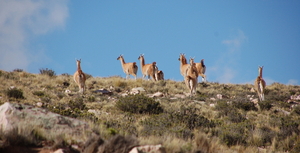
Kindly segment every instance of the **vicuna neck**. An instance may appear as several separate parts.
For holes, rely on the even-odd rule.
[[[120,60],[122,65],[126,63],[125,62],[124,58],[121,57]]]
[[[141,65],[145,65],[145,61],[143,56],[141,56],[140,59]]]
[[[183,56],[181,58],[181,64],[187,64],[186,58]]]
[[[262,68],[259,68],[259,75],[262,79]]]
[[[80,62],[77,62],[77,70],[81,70]]]

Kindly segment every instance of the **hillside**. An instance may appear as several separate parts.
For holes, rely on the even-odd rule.
[[[216,82],[198,83],[196,96],[191,97],[187,96],[188,91],[184,83],[171,80],[160,81],[156,82],[139,79],[135,80],[126,80],[118,76],[114,76],[105,78],[95,77],[88,75],[86,83],[87,91],[83,94],[78,94],[78,87],[75,83],[72,76],[67,74],[55,75],[54,71],[46,69],[39,74],[32,74],[17,69],[12,72],[0,71],[0,106],[6,102],[24,104],[45,109],[55,113],[81,120],[88,123],[95,133],[99,134],[102,139],[108,141],[117,135],[134,137],[135,140],[127,139],[141,145],[152,145],[161,144],[167,152],[240,152],[300,152],[300,95],[300,86],[296,86],[274,83],[266,87],[265,102],[257,102],[257,94],[253,90],[253,84],[221,84]],[[40,132],[38,136],[34,135],[30,142],[14,143],[13,145],[38,145],[37,140],[56,143],[57,139],[47,133]],[[62,135],[64,146],[75,145],[82,146],[83,142],[87,142],[91,136],[83,131],[83,135],[80,139]],[[5,141],[14,141],[1,132],[0,143],[0,148],[9,147],[4,143],[12,144]],[[16,131],[16,135],[23,135],[22,131]]]

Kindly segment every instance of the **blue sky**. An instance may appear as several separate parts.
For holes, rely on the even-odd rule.
[[[296,0],[287,1],[277,0],[231,1],[203,1],[199,0],[181,1],[174,0],[160,1],[133,0],[125,1],[83,1],[53,0],[49,1],[39,0],[0,0],[0,54],[0,69],[8,71],[19,68],[31,73],[39,73],[39,69],[44,68],[52,69],[58,74],[66,73],[73,74],[76,70],[75,58],[81,58],[83,71],[95,77],[124,76],[120,62],[115,59],[122,53],[126,62],[137,62],[139,67],[138,77],[142,77],[138,59],[139,54],[144,54],[146,63],[156,61],[159,69],[164,71],[165,79],[180,81],[184,78],[180,75],[178,58],[180,53],[185,53],[187,58],[194,57],[196,62],[205,59],[207,80],[211,82],[228,83],[253,83],[258,73],[258,66],[264,66],[263,76],[268,85],[274,82],[296,85],[300,85],[299,59],[300,51],[300,1]]]

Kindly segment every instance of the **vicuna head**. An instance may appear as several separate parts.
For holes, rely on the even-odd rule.
[[[178,59],[182,64],[187,64],[187,61],[185,57],[185,54],[180,53],[180,55]]]
[[[258,71],[259,76],[262,77],[263,66],[259,66]]]

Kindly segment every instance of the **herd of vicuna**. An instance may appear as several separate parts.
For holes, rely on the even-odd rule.
[[[190,58],[189,63],[188,65],[187,60],[185,57],[185,54],[180,54],[179,58],[180,64],[180,72],[184,79],[186,85],[189,91],[191,96],[196,93],[196,89],[198,82],[198,76],[202,76],[202,81],[206,82],[206,74],[205,76],[206,67],[204,64],[204,59],[201,60],[199,64],[194,62],[194,58]],[[164,75],[163,71],[160,70],[159,71],[155,61],[149,64],[145,64],[145,62],[144,55],[141,54],[138,58],[139,61],[140,59],[141,71],[144,79],[147,75],[149,81],[150,80],[150,76],[153,81],[165,80],[164,79]],[[127,63],[125,61],[123,55],[121,55],[116,59],[121,61],[121,64],[123,71],[126,75],[126,79],[127,79],[132,75],[136,80],[137,76],[138,67],[136,63],[137,62]],[[86,77],[81,68],[80,63],[81,65],[81,60],[76,60],[77,64],[77,70],[74,74],[74,80],[78,86],[79,88],[79,92],[84,93],[85,89],[85,85]],[[264,101],[264,91],[266,84],[266,83],[262,77],[262,75],[263,67],[259,67],[258,70],[259,71],[258,76],[255,81],[254,84],[254,88],[257,92],[260,101]]]

